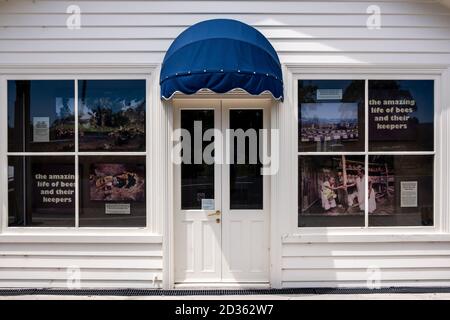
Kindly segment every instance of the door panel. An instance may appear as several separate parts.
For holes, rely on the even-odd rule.
[[[269,126],[270,101],[222,100],[185,100],[175,102],[174,127],[187,129],[192,135],[194,131],[194,121],[202,120],[202,131],[213,127],[220,130],[222,135],[214,138],[215,151],[221,157],[221,163],[209,164],[183,164],[174,166],[174,189],[175,276],[175,282],[269,282],[269,177],[260,175],[262,165],[259,161],[259,135],[250,138],[240,149],[236,146],[231,154],[227,143],[227,129],[253,129],[259,134],[259,130]],[[214,199],[214,209],[203,210],[201,199]],[[256,160],[250,158],[255,154],[249,151],[256,146]],[[238,157],[244,155],[245,163],[238,163]],[[210,142],[203,142],[200,149],[204,150]],[[194,145],[190,154],[193,161]],[[225,156],[234,156],[233,161]]]
[[[194,142],[194,130],[203,134],[206,130],[219,126],[221,122],[220,101],[202,101],[201,103],[190,101],[175,107],[174,127],[188,130],[191,134],[190,162],[174,166],[175,198],[174,216],[175,238],[175,282],[221,282],[221,224],[216,222],[216,217],[211,215],[220,210],[221,202],[221,177],[220,164],[206,164],[201,157],[195,161],[196,146]],[[214,209],[202,209],[202,199],[214,199]],[[203,142],[200,148],[202,152],[210,142],[220,147],[220,141]],[[198,126],[198,121],[201,121],[201,131]],[[198,129],[193,129],[196,124]]]
[[[260,174],[261,166],[258,157],[251,159],[255,152],[259,156],[259,129],[268,128],[268,117],[269,107],[266,101],[246,101],[224,100],[222,104],[222,128],[241,129],[249,134],[248,129],[254,129],[257,134],[256,140],[250,136],[246,139],[245,150],[237,148],[238,143],[235,139],[234,148],[235,152],[228,155],[229,159],[234,158],[229,165],[222,165],[222,189],[223,193],[222,204],[222,249],[223,253],[222,274],[222,281],[229,282],[269,282],[269,193],[269,178]],[[237,164],[237,154],[242,154],[244,150],[245,156],[245,164]],[[232,149],[230,143],[225,143],[228,149]],[[250,153],[251,147],[256,148]]]

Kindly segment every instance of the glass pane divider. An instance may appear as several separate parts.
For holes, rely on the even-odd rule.
[[[366,155],[366,153],[364,152],[298,152],[298,156],[322,156],[320,155],[328,156],[332,156],[351,155]]]
[[[79,156],[146,156],[147,154],[147,152],[77,152],[76,155]]]
[[[368,162],[369,158],[368,154],[369,148],[369,115],[370,111],[369,106],[369,79],[366,78],[364,84],[365,90],[364,97],[364,127],[365,135],[364,139],[365,161],[364,165],[365,175],[365,179],[364,186],[365,190],[364,195],[365,200],[364,211],[364,227],[366,230],[369,226],[369,195],[370,191],[368,187],[369,185],[370,174],[369,171],[369,164]]]
[[[365,78],[365,108],[364,117],[365,117],[364,121],[365,121],[364,127],[365,133],[365,137],[364,148],[365,152],[369,152],[369,111],[370,113],[369,106],[369,80]]]
[[[369,183],[370,176],[369,167],[369,156],[367,153],[365,156],[365,165],[364,163],[365,168],[365,172],[364,177],[365,175],[364,184],[365,191],[364,194],[365,201],[364,208],[365,224],[365,228],[369,228],[369,194],[370,196]]]
[[[374,152],[370,151],[366,154],[371,155],[383,155],[387,156],[392,155],[436,155],[436,152],[434,151],[384,151],[386,152],[380,151],[378,151]]]
[[[7,152],[6,156],[74,156],[77,154],[74,152]]]
[[[74,101],[74,129],[75,151],[75,228],[78,229],[79,227],[79,169],[79,160],[78,156],[79,144],[79,124],[78,126],[79,121],[78,117],[79,107],[79,101],[78,80],[74,80],[74,96],[75,94]]]

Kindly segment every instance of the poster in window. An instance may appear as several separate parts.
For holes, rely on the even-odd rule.
[[[300,174],[299,189],[299,227],[306,227],[354,226],[360,226],[364,225],[364,215],[366,194],[365,191],[365,182],[366,178],[365,167],[365,160],[364,156],[332,155],[334,156],[303,156],[299,157],[299,170]]]
[[[369,160],[369,226],[410,226],[433,225],[433,155],[370,155]]]
[[[432,151],[434,143],[434,80],[369,80],[369,151]]]
[[[95,163],[90,166],[89,186],[90,184],[90,201],[125,201],[142,202],[145,198],[145,169],[143,165],[126,163]]]
[[[53,157],[31,156],[10,156],[8,159],[8,200],[9,222],[9,226],[74,226],[75,210],[75,158],[70,156],[57,156]]]
[[[298,122],[299,130],[298,134],[299,142],[299,151],[303,152],[307,151],[311,152],[336,151],[364,151],[364,100],[365,96],[364,81],[360,80],[299,80],[299,101],[298,114],[299,118]]]

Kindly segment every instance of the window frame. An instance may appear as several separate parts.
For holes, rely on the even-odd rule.
[[[152,230],[151,201],[152,196],[151,177],[152,160],[151,153],[152,111],[151,106],[154,93],[152,87],[154,80],[150,72],[144,68],[139,72],[111,72],[105,73],[101,72],[91,73],[87,72],[73,73],[60,73],[16,74],[4,75],[0,77],[0,105],[4,106],[0,111],[0,125],[0,135],[7,138],[0,145],[0,190],[1,194],[0,201],[3,209],[0,216],[0,234],[46,234],[60,234],[64,235],[93,234],[152,234]],[[8,115],[7,101],[8,97],[8,80],[65,80],[74,81],[74,108],[75,118],[78,119],[78,80],[145,80],[146,114],[146,134],[145,151],[133,152],[118,152],[114,151],[86,152],[78,150],[78,121],[75,121],[75,150],[71,152],[8,152],[8,127],[7,123]],[[144,156],[146,168],[146,223],[145,227],[79,227],[79,190],[80,186],[79,179],[79,156]],[[9,215],[8,208],[8,156],[29,156],[73,156],[75,160],[75,223],[74,227],[26,226],[8,226]]]
[[[442,158],[445,151],[445,147],[441,140],[443,125],[440,115],[442,115],[442,84],[443,70],[436,70],[394,69],[387,69],[379,68],[373,69],[354,67],[346,70],[339,68],[328,68],[291,69],[292,75],[291,92],[293,92],[292,106],[293,110],[293,119],[291,135],[293,139],[291,146],[296,146],[292,156],[294,175],[293,190],[291,194],[295,201],[295,210],[292,210],[290,234],[296,236],[316,236],[320,237],[338,235],[393,235],[434,234],[444,232],[446,228],[443,208],[445,208],[443,193],[444,188]],[[336,155],[364,155],[366,159],[365,169],[368,173],[368,157],[373,154],[394,155],[421,155],[430,154],[434,156],[433,179],[434,190],[433,199],[433,226],[368,226],[368,201],[365,201],[366,208],[365,213],[365,226],[359,227],[298,227],[298,183],[299,179],[298,164],[298,157],[302,155]],[[365,80],[365,141],[364,152],[298,152],[298,80],[320,80]],[[368,131],[368,103],[369,99],[368,80],[434,80],[434,151],[410,152],[406,151],[396,152],[369,152],[368,147],[369,136]],[[368,179],[366,179],[366,191],[368,187]]]

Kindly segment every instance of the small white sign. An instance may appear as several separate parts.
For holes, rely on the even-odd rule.
[[[49,142],[50,138],[49,137],[49,131],[50,121],[49,117],[33,117],[33,141],[36,142]]]
[[[129,203],[106,203],[105,206],[105,213],[108,214],[131,214],[131,207]]]
[[[418,182],[416,181],[402,181],[400,182],[401,190],[401,207],[417,207],[418,205]]]
[[[343,95],[342,90],[343,89],[318,89],[317,92],[317,100],[342,100]]]
[[[214,210],[215,208],[214,199],[202,199],[201,204],[202,210]]]

